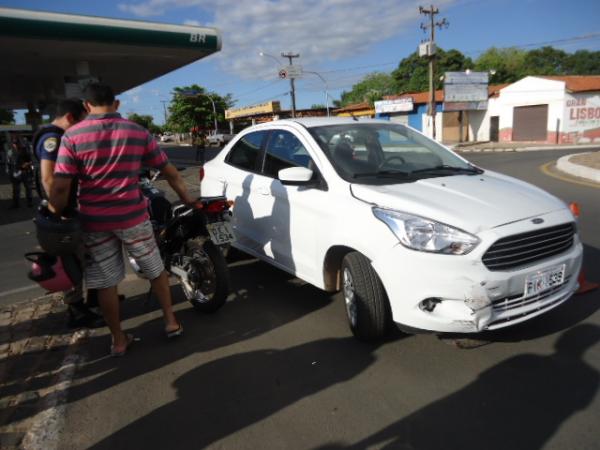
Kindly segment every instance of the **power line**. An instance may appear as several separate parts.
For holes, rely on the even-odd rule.
[[[591,40],[600,39],[600,33],[591,33],[589,34],[583,35],[567,38],[549,41],[516,45],[508,46],[498,48],[527,48],[534,47],[543,46],[562,43],[568,43],[580,41],[585,40]],[[461,52],[464,54],[472,54],[483,53],[489,49],[483,50],[474,50]]]
[[[273,81],[272,81],[261,87],[248,91],[245,92],[236,96],[236,98],[240,98],[254,93],[265,89],[279,82],[280,80],[281,79],[277,79]]]

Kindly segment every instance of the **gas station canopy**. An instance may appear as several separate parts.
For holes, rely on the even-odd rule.
[[[9,109],[42,108],[58,99],[70,96],[87,81],[96,79],[111,85],[116,93],[120,93],[221,50],[221,36],[216,28],[178,25],[42,12],[14,9],[0,8],[0,57],[3,67],[0,73],[0,107]]]

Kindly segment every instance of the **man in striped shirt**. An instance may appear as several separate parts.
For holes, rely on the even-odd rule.
[[[134,337],[124,334],[120,324],[117,285],[125,276],[122,245],[134,258],[149,279],[162,307],[165,321],[165,331],[168,337],[180,335],[183,329],[174,316],[167,275],[160,256],[149,219],[146,201],[141,192],[138,182],[140,169],[144,166],[158,169],[185,204],[195,203],[176,168],[169,163],[166,156],[146,129],[120,116],[117,112],[119,103],[110,87],[97,83],[88,85],[84,93],[84,104],[89,113],[85,120],[70,128],[63,136],[58,155],[50,197],[50,205],[58,214],[66,207],[71,179],[76,176],[79,181],[79,198],[80,216],[85,235],[86,258],[85,279],[88,288],[99,289],[99,302],[113,339],[111,355],[122,356]]]

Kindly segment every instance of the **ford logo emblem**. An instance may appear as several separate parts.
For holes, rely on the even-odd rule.
[[[541,218],[534,218],[533,220],[532,218],[532,223],[536,224],[540,224],[544,222],[545,221]]]

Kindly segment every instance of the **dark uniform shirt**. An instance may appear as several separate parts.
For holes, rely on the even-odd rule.
[[[40,128],[35,135],[33,139],[33,146],[35,155],[38,161],[47,160],[56,163],[58,155],[58,151],[62,137],[65,131],[61,128],[53,125],[47,125]],[[77,179],[72,184],[71,190],[69,198],[68,206],[75,209],[77,208]],[[46,199],[48,198],[48,193],[43,192]]]

